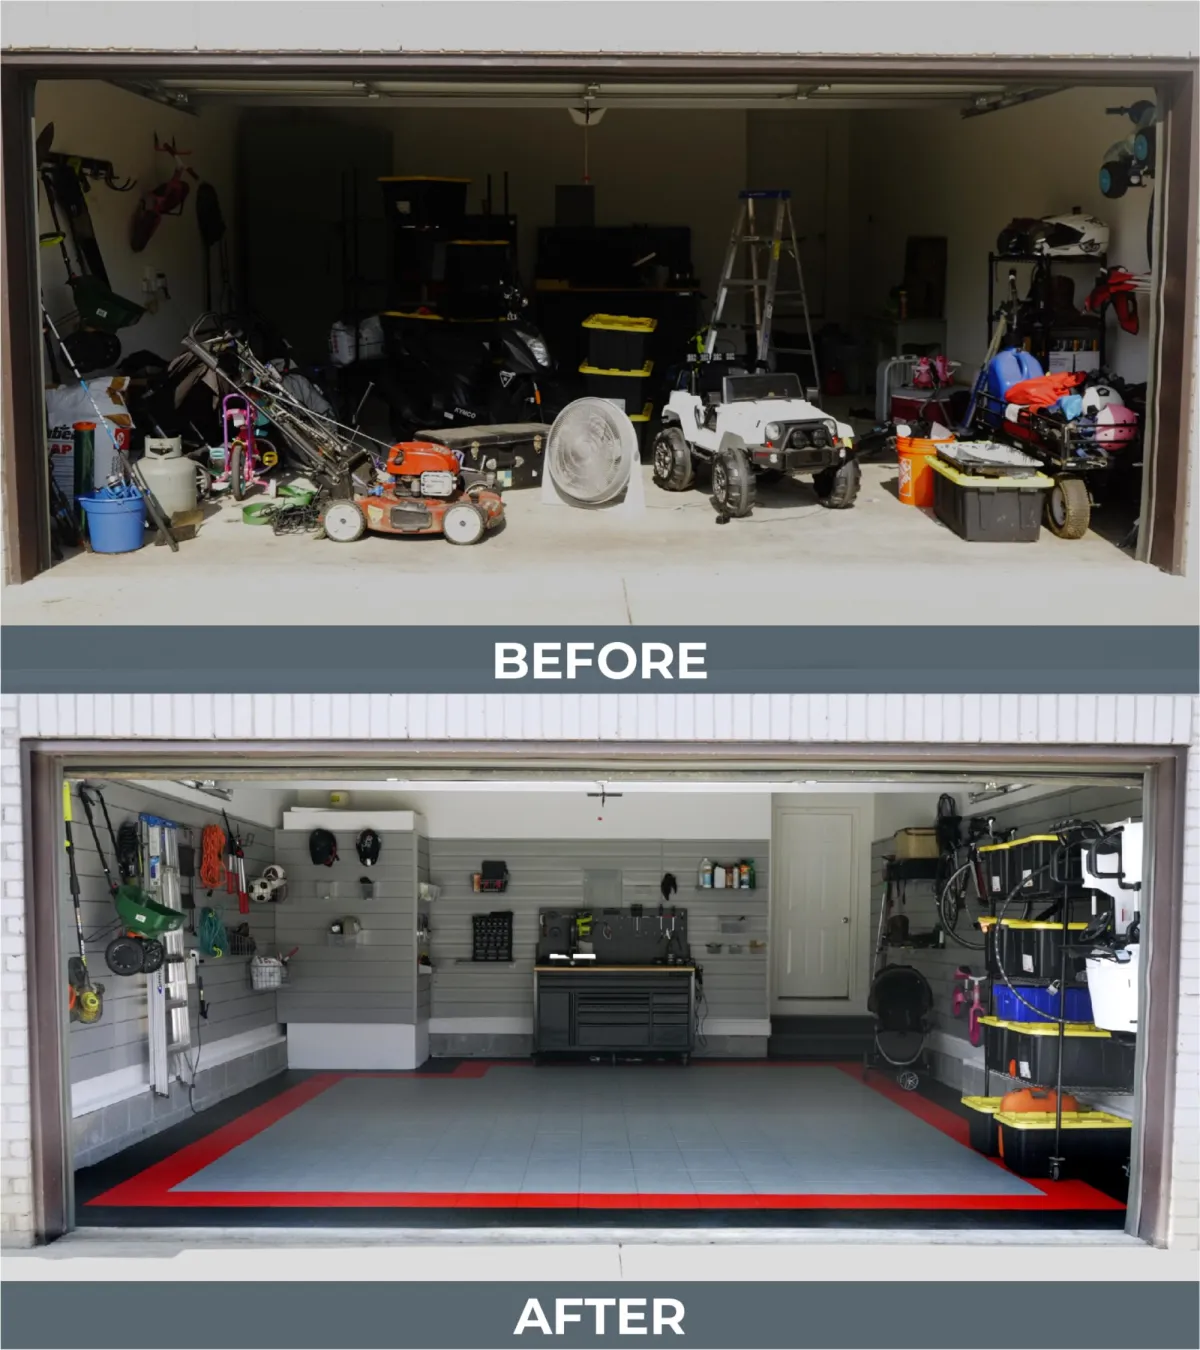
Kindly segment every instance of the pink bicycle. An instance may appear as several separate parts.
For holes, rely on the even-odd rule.
[[[253,488],[266,486],[265,471],[274,468],[279,462],[278,452],[270,441],[256,432],[257,409],[248,397],[238,392],[223,396],[221,406],[224,458],[223,466],[212,482],[215,489],[222,490],[228,486],[234,501],[242,501]]]
[[[981,986],[990,977],[986,975],[978,976],[973,975],[968,967],[958,967],[954,974],[955,986],[952,1001],[952,1013],[955,1018],[960,1018],[966,1010],[968,1022],[968,1035],[971,1046],[979,1046],[982,1041],[982,1031],[979,1020],[986,1010],[981,997]]]

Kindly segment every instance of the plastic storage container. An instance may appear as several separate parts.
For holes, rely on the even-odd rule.
[[[658,324],[655,318],[593,314],[584,321],[582,327],[586,330],[588,345],[587,364],[600,369],[634,370],[643,367],[650,358],[649,344]]]
[[[632,413],[628,414],[637,435],[639,452],[644,451],[650,426],[654,416],[654,404],[648,401],[638,413]]]
[[[1069,1171],[1118,1170],[1129,1156],[1132,1133],[1131,1122],[1108,1112],[1062,1113],[1062,1149]],[[998,1155],[1012,1172],[1025,1177],[1048,1177],[1056,1136],[1056,1116],[1054,1112],[1013,1114],[1000,1112],[993,1117],[998,1139]]]
[[[1041,984],[1059,981],[1060,976],[1063,926],[1060,922],[983,917],[979,922],[986,936],[986,959],[989,973],[1023,984]],[[1082,954],[1067,956],[1067,984],[1078,985],[1086,983],[1085,961]],[[1070,931],[1075,941],[1086,926],[1081,920],[1070,924]]]
[[[1138,998],[1140,959],[1140,946],[1133,944],[1119,952],[1086,957],[1087,979],[1095,1024],[1107,1030],[1131,1033],[1136,1033],[1138,1025]]]
[[[402,227],[423,229],[451,226],[466,214],[467,189],[471,180],[466,178],[401,176],[379,178],[389,219]]]
[[[936,859],[940,852],[936,828],[930,827],[910,827],[897,830],[893,837],[894,857],[899,860],[924,859]]]
[[[999,1097],[968,1096],[961,1099],[968,1112],[969,1140],[971,1147],[984,1155],[993,1157],[999,1155],[999,1131],[997,1116],[1002,1110],[1018,1114],[1054,1112],[1057,1094],[1052,1090],[1044,1091],[1026,1089]],[[1064,1093],[1064,1118],[1078,1114],[1080,1106],[1076,1098]]]
[[[1056,1084],[1058,1072],[1059,1025],[1055,1023],[1019,1023],[988,1016],[979,1020],[984,1030],[985,1052],[990,1069],[1020,1081],[1043,1085]],[[1109,1032],[1089,1024],[1068,1024],[1063,1035],[1063,1083],[1069,1086],[1132,1092],[1134,1072],[1134,1043],[1118,1040]]]
[[[1050,478],[1042,474],[1019,477],[983,477],[965,474],[938,458],[928,460],[933,476],[933,508],[938,519],[967,542],[1033,542],[1038,539],[1046,494],[1053,485]]]
[[[956,441],[938,446],[938,458],[964,473],[987,477],[1025,477],[1040,472],[1042,462],[1018,448],[997,442]]]
[[[627,413],[641,413],[646,403],[646,382],[652,374],[653,363],[649,361],[637,369],[612,369],[596,367],[585,361],[578,369],[584,379],[586,396],[600,398],[619,403]]]
[[[86,515],[89,541],[94,552],[111,554],[135,551],[141,547],[145,538],[146,506],[145,498],[139,493],[125,497],[87,496],[79,500]]]
[[[1017,1022],[1058,1021],[1065,998],[1065,1015],[1070,1022],[1088,1023],[1093,1021],[1091,1000],[1088,989],[1076,987],[1063,990],[1053,990],[1044,986],[1016,986],[1015,990],[997,980],[993,989],[994,1014],[1002,1020]]]

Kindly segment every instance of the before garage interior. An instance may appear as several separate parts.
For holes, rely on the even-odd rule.
[[[33,98],[40,296],[58,332],[84,364],[103,421],[76,453],[76,424],[98,421],[51,332],[43,343],[55,495],[32,554],[24,511],[18,529],[26,578],[59,559],[63,602],[93,614],[113,591],[168,577],[181,604],[199,604],[208,568],[278,569],[300,584],[347,561],[393,569],[565,570],[600,577],[605,565],[751,566],[806,558],[837,563],[913,560],[939,565],[1088,563],[1120,581],[1136,557],[1178,571],[1186,503],[1172,424],[1158,404],[1165,274],[1166,106],[1152,79],[1124,85],[990,78],[660,80],[285,78],[262,74],[39,79]],[[763,366],[796,380],[779,386],[827,424],[850,466],[840,479],[811,446],[782,473],[746,450],[750,496],[738,495],[669,400],[695,377],[712,423],[749,395],[718,377]],[[636,439],[636,455],[611,512],[549,509],[546,435],[558,411],[584,395],[614,403],[612,445]],[[223,400],[255,383],[218,335],[236,330],[259,360],[286,360],[291,400],[343,427],[340,491],[356,496],[348,532],[309,548],[328,511],[327,483],[295,449],[304,436],[255,384],[256,450]],[[98,558],[77,548],[78,498],[122,468],[108,423],[178,516],[179,553],[169,556],[154,525],[131,540],[157,547]],[[693,361],[720,291],[731,232],[750,191],[768,255],[775,210],[787,195],[806,298],[797,302],[785,222],[773,331],[759,354],[751,286],[731,287],[713,350],[726,364]],[[372,493],[406,492],[415,461],[367,487],[393,441],[423,433],[457,453],[475,523],[419,497],[371,516]],[[1009,352],[971,423],[976,441],[1007,448],[979,476],[940,441],[962,425],[981,366]],[[180,342],[209,310],[196,334],[237,378],[209,375]],[[195,460],[196,484],[179,462],[141,459],[148,438]],[[482,542],[477,552],[379,534],[443,532],[454,542]],[[654,464],[670,428],[687,443],[685,462]],[[1044,371],[1056,379],[1052,404],[1045,380],[1020,404],[1006,394]],[[245,502],[230,468],[237,445],[245,449]]]
[[[1141,888],[1143,789],[1137,776],[788,772],[396,771],[183,778],[160,766],[153,776],[66,772],[81,926],[76,930],[68,852],[60,826],[58,929],[73,983],[64,1075],[69,1079],[70,1158],[76,1226],[636,1224],[1121,1229],[1140,1163],[1139,940],[1155,899]]]

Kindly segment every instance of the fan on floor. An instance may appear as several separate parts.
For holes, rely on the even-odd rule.
[[[554,421],[547,438],[545,453],[546,477],[561,500],[578,507],[591,508],[607,506],[617,501],[627,489],[638,457],[637,433],[626,414],[605,399],[583,398],[569,404]]]

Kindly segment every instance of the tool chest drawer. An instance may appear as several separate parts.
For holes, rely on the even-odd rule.
[[[596,1052],[614,1053],[661,1050],[674,1055],[691,1053],[694,1021],[692,970],[630,967],[621,969],[576,968],[539,970],[535,975],[535,1053]]]

